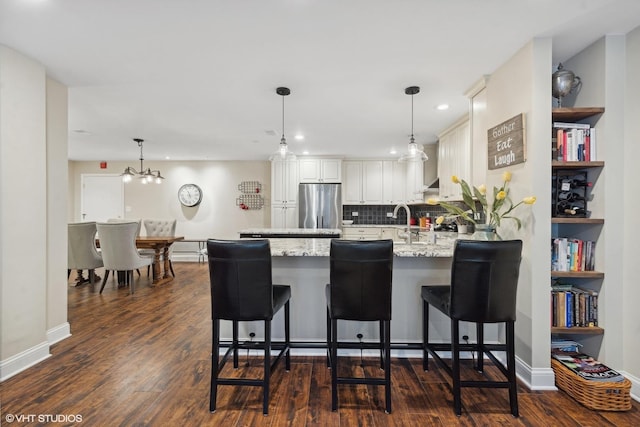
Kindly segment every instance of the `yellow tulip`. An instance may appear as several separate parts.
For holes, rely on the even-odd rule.
[[[436,220],[436,224],[441,225],[445,218],[444,217],[444,216],[439,216]]]
[[[507,194],[506,193],[503,189],[502,191],[499,191],[496,195],[496,200],[501,200],[505,199]]]
[[[505,171],[503,174],[503,178],[504,182],[510,182],[512,175],[510,171]]]
[[[534,204],[536,201],[537,200],[535,196],[531,196],[529,197],[525,197],[523,200],[524,203],[530,205]]]
[[[486,186],[483,184],[477,187],[478,192],[484,195],[486,194]]]
[[[457,184],[461,183],[460,182],[459,178],[455,175],[452,175],[451,180],[453,183]]]
[[[438,205],[438,200],[434,198],[428,198],[426,202],[429,205]]]

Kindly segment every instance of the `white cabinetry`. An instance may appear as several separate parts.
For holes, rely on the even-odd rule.
[[[406,162],[406,202],[417,202],[421,203],[424,202],[424,196],[423,192],[424,182],[424,162],[420,161],[410,161],[412,160]]]
[[[298,165],[296,161],[286,160],[274,160],[271,165],[271,191],[272,195],[271,222],[271,226],[275,228],[298,228],[297,209],[298,185]]]
[[[376,227],[364,227],[362,228],[350,227],[348,228],[344,228],[342,238],[349,240],[376,240],[380,239],[381,233],[381,229]]]
[[[392,160],[385,160],[383,163],[383,185],[382,189],[383,197],[383,204],[397,204],[406,200],[406,165],[407,164]]]
[[[299,161],[299,178],[301,183],[316,183],[320,182],[325,183],[341,183],[341,177],[342,161],[339,159],[321,159],[305,158],[300,160]]]
[[[343,185],[343,204],[392,204],[404,201],[407,184],[405,165],[392,160],[364,160],[352,161],[343,161],[344,169],[343,174],[344,178]],[[423,170],[420,169],[420,176]]]
[[[465,117],[439,135],[438,160],[438,170],[440,198],[444,200],[461,200],[462,196],[460,186],[451,182],[451,176],[454,175],[469,182],[471,175],[470,140],[470,133],[469,120]],[[470,182],[470,184],[478,185],[482,183],[474,183]]]
[[[299,228],[298,222],[299,224],[298,216],[297,205],[293,204],[287,205],[273,205],[271,209],[271,228]]]

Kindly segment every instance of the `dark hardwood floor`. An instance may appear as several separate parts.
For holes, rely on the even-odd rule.
[[[461,417],[453,416],[451,395],[446,376],[432,363],[430,372],[421,371],[421,359],[392,359],[392,414],[384,414],[384,388],[369,386],[341,386],[339,412],[330,411],[330,374],[323,357],[293,357],[291,372],[285,372],[282,363],[273,372],[269,416],[262,416],[261,388],[223,386],[219,389],[218,410],[213,414],[209,413],[211,327],[208,273],[207,264],[173,263],[177,278],[171,283],[151,288],[144,272],[141,278],[136,277],[136,291],[132,296],[126,288],[116,288],[110,278],[102,295],[98,294],[99,284],[74,287],[70,280],[68,314],[72,336],[53,346],[50,358],[0,384],[1,426],[42,425],[37,417],[44,414],[58,417],[56,421],[77,419],[76,426],[226,426],[344,426],[493,426],[498,425],[547,426],[640,426],[640,404],[636,401],[629,412],[597,412],[586,409],[563,392],[532,392],[523,386],[519,388],[520,418],[510,416],[506,390],[463,390],[463,413]],[[341,362],[341,369],[352,369],[362,375],[380,376],[377,359],[365,359],[361,368],[359,358],[352,358],[349,363]],[[252,358],[246,368],[247,357],[241,357],[241,369],[234,371],[228,363],[225,374],[231,376],[243,373],[259,377],[261,370],[259,359]],[[34,415],[32,422],[9,422],[12,415]],[[478,375],[471,368],[463,370],[466,376]],[[73,422],[53,422],[49,425],[73,425]],[[495,371],[487,369],[487,376],[495,375]]]

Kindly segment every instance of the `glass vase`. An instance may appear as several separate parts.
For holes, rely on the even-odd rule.
[[[489,241],[502,240],[496,231],[496,227],[492,225],[488,224],[476,224],[474,232],[471,237],[472,239],[477,240]]]

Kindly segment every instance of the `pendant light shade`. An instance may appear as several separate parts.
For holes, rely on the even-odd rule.
[[[139,138],[132,139],[137,143],[140,149],[140,171],[138,171],[134,168],[129,166],[125,168],[124,172],[122,174],[122,180],[126,183],[131,182],[135,178],[139,178],[141,183],[145,184],[154,182],[160,184],[164,179],[159,170],[152,170],[149,168],[144,169],[143,144],[144,140]]]
[[[269,160],[292,160],[297,157],[290,151],[285,137],[284,130],[285,109],[284,104],[284,98],[290,94],[290,89],[286,87],[278,87],[275,92],[282,97],[282,134],[280,142],[278,151],[270,156]]]
[[[402,161],[424,161],[428,160],[428,156],[424,152],[422,147],[415,142],[413,120],[414,122],[414,111],[413,96],[418,93],[419,93],[420,89],[418,86],[410,86],[405,89],[405,94],[411,95],[411,131],[410,140],[407,149],[407,153],[403,154],[399,160]]]

